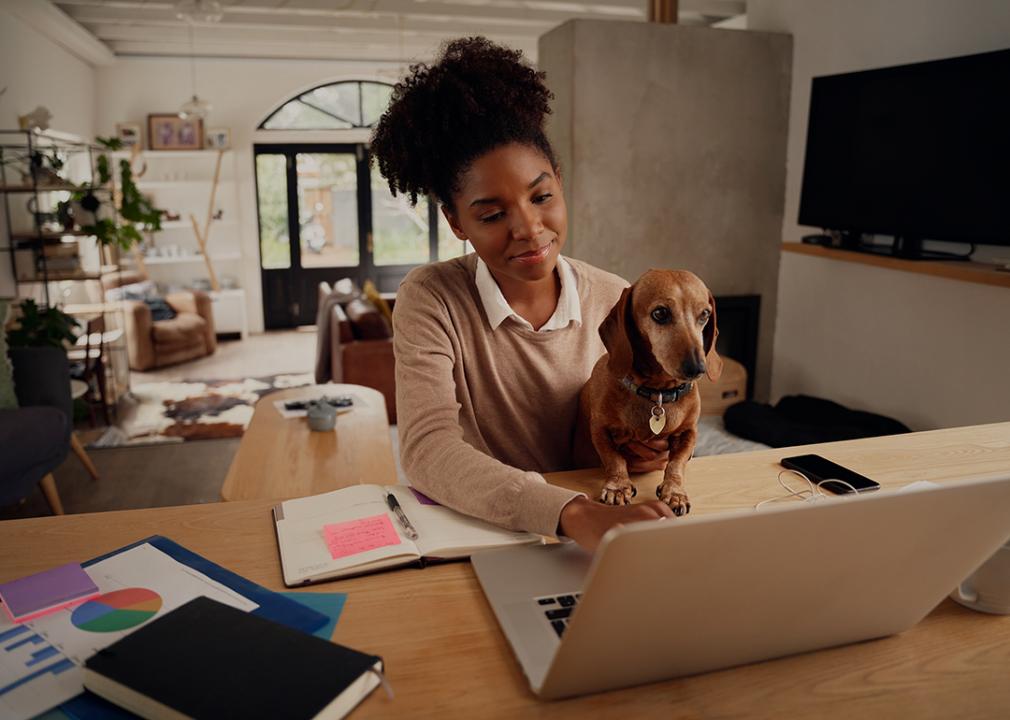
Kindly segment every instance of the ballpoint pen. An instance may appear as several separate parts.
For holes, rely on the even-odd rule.
[[[405,514],[402,508],[396,498],[392,493],[386,493],[386,502],[390,509],[396,516],[403,528],[409,538],[413,540],[417,540],[419,536],[416,530]]]

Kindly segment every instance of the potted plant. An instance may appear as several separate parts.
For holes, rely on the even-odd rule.
[[[10,348],[31,348],[46,347],[57,348],[64,352],[76,341],[77,335],[73,330],[81,325],[78,321],[55,307],[40,308],[33,299],[24,299],[19,306],[20,313],[16,326],[7,332],[7,337]]]

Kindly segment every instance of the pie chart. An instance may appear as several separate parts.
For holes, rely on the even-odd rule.
[[[110,592],[88,601],[76,608],[71,615],[71,623],[80,630],[97,633],[122,631],[137,626],[154,616],[162,606],[162,597],[153,591],[145,588],[129,588]]]

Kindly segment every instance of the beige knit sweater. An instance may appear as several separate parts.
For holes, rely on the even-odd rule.
[[[476,256],[472,255],[419,267],[409,273],[399,288],[393,318],[398,422],[402,465],[412,485],[448,507],[507,528],[554,536],[562,507],[579,493],[546,484],[540,473],[571,469],[572,436],[578,412],[578,396],[596,361],[605,351],[597,329],[628,283],[620,278],[576,260],[570,260],[577,282],[583,324],[543,333],[530,331],[509,318],[493,332],[489,327],[474,280]]]

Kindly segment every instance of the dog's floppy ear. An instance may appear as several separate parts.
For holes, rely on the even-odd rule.
[[[714,382],[718,380],[723,370],[723,362],[716,349],[716,341],[718,337],[716,310],[716,303],[710,291],[708,298],[711,314],[708,322],[703,330],[703,345],[705,354],[706,374],[709,379]]]
[[[630,373],[632,367],[633,357],[632,348],[627,326],[631,309],[631,286],[623,290],[620,298],[600,326],[599,331],[600,336],[609,354],[608,365],[610,372],[616,377],[622,378]]]

